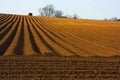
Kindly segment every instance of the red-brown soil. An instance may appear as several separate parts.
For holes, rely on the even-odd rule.
[[[113,56],[120,55],[120,22],[118,21],[114,21],[94,20],[75,19],[61,18],[50,18],[34,16],[26,16],[16,15],[0,14],[0,55],[6,56],[7,55],[47,55],[66,56]]]
[[[19,57],[10,56],[6,56],[4,57],[0,57],[0,80],[120,80],[120,57],[86,57],[88,58],[82,57],[53,57],[35,56],[25,56]]]
[[[4,14],[0,14],[0,69],[0,80],[120,80],[120,56],[120,42],[120,22],[116,21],[92,20],[77,19],[59,18],[50,18],[34,16],[26,16],[16,15]]]

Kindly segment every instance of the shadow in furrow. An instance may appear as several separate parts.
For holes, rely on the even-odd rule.
[[[42,29],[41,28],[42,32],[44,32],[44,33],[48,38],[49,36],[50,41],[51,40],[56,44],[65,49],[71,53],[75,55],[77,54],[63,46],[59,43],[56,41],[51,37]],[[40,27],[39,26],[39,28],[40,28]]]
[[[16,34],[18,27],[17,25],[14,30],[12,31],[11,36],[9,36],[8,40],[5,41],[0,47],[0,57],[2,54],[3,56],[6,50],[7,50],[14,38],[14,37]],[[13,27],[14,26],[14,22],[13,24],[9,27]],[[18,26],[19,23],[17,23]],[[7,34],[6,33],[6,35],[7,35]]]
[[[1,40],[6,36],[4,35],[8,35],[7,34],[11,28],[10,26],[14,25],[12,23],[4,32],[0,34],[0,40]]]
[[[0,24],[3,20],[4,23],[4,20],[9,20],[7,18],[11,17],[13,15],[2,15],[4,16],[0,16]]]
[[[61,45],[61,44],[57,42],[51,37],[46,33],[47,32],[43,30],[43,27],[38,27],[46,36],[56,44],[61,47],[65,49],[71,53],[77,56],[78,55],[74,52]],[[45,26],[46,25],[42,25],[38,20],[38,24],[39,22],[41,26]],[[36,19],[36,21],[37,21],[37,20]]]
[[[13,17],[9,17],[11,18],[9,19],[2,24],[0,26],[0,31],[2,31],[5,27],[6,29],[6,26],[12,22],[16,21],[17,17],[18,16],[11,16]]]
[[[54,36],[64,42],[70,45],[75,47],[76,48],[85,52],[85,53],[89,53],[88,52],[84,50],[73,44],[61,38],[57,35],[51,31],[49,30],[45,27],[44,28],[48,31]]]
[[[23,37],[24,33],[24,21],[23,23],[24,20],[23,19],[25,18],[21,17],[22,21],[21,31],[20,34],[17,45],[16,46],[13,52],[17,55],[23,55],[24,51],[23,52],[24,40],[24,35]]]
[[[69,42],[59,37],[59,36],[52,32],[52,31],[56,32],[56,30],[51,29],[53,28],[47,27],[42,27],[45,29],[53,35],[62,41],[69,44],[69,45],[73,46],[78,49],[83,51],[83,52],[87,53],[89,52],[85,50],[80,48],[80,47],[77,46],[72,43]],[[58,32],[60,35],[66,37],[64,38],[68,37],[64,35],[63,34]],[[48,26],[49,26],[51,25],[45,24],[43,25]],[[44,22],[43,19],[42,22]]]
[[[39,51],[39,49],[36,44],[32,33],[30,29],[30,27],[34,27],[29,25],[31,24],[29,24],[27,19],[26,18],[26,22],[28,25],[28,29],[30,36],[29,35],[31,43],[34,51],[40,54],[42,53]]]
[[[4,35],[8,35],[7,34],[11,28],[11,26],[12,26],[14,22],[13,22],[6,24],[5,27],[7,27],[6,30],[2,33],[0,35],[0,40],[1,40],[6,36]],[[10,24],[8,27],[6,26],[9,24]],[[17,21],[17,18],[16,19]]]
[[[8,19],[12,17],[10,16],[4,16],[0,17],[0,25],[1,25],[7,21],[8,20],[10,20]]]
[[[86,43],[86,44],[89,44],[94,46],[98,46],[97,44],[91,43],[81,38],[79,38],[78,36],[75,35],[75,36],[69,33],[66,33],[70,37],[70,36],[73,41],[76,41],[77,40],[78,43],[78,39],[83,41],[82,42]],[[86,49],[80,49],[85,52],[88,53],[88,51]],[[100,50],[100,48],[104,48],[104,47],[102,47],[101,45],[99,45],[100,48],[99,47],[97,51]],[[87,45],[89,47],[89,49],[93,49],[91,47],[89,47],[89,45]],[[92,53],[93,54],[92,52],[89,52],[89,53]],[[103,53],[103,50],[102,53]],[[45,21],[44,21],[45,22]],[[67,37],[67,36],[66,36]],[[83,45],[83,44],[82,44]],[[79,48],[79,47],[78,48]]]
[[[44,38],[38,31],[35,27],[33,27],[38,35],[39,37],[42,41],[53,53],[54,54],[52,55],[61,56],[60,54],[55,51],[53,47],[50,47],[52,46],[48,44],[44,39]],[[38,28],[39,28],[39,25],[37,24],[36,24],[37,23],[33,20],[35,23]]]

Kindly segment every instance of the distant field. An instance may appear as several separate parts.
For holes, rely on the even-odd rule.
[[[26,16],[16,15],[0,14],[0,55],[47,55],[67,56],[111,56],[120,55],[120,22],[116,21],[111,21],[93,20],[76,19],[58,18],[50,18],[34,16]]]
[[[92,58],[88,57],[87,58],[83,57],[54,57],[36,56],[26,57],[8,56],[6,57],[0,57],[0,80],[36,80],[72,80],[120,80],[120,58],[118,57],[104,58],[97,57]]]

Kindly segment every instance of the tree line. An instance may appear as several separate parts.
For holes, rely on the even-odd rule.
[[[117,18],[117,17],[113,17],[109,19],[105,18],[105,20],[109,20],[116,21],[120,21],[120,19]]]
[[[72,18],[77,19],[78,17],[78,15],[76,14],[72,15],[74,16],[66,15],[68,16],[63,16],[63,11],[59,10],[55,10],[55,7],[51,4],[50,4],[46,5],[46,6],[39,9],[39,16],[50,17],[57,17],[61,18],[59,17],[64,18]],[[27,14],[30,16],[34,15],[30,12],[30,13]]]
[[[39,9],[39,12],[40,16],[51,17],[61,17],[63,14],[64,13],[60,10],[55,10],[53,5],[49,4],[51,5],[47,5],[44,7]]]
[[[53,17],[66,18],[72,18],[77,19],[79,16],[77,14],[73,14],[73,16],[69,15],[63,16],[63,11],[59,10],[55,10],[55,7],[51,4],[49,4],[39,9],[39,16],[49,17]],[[104,20],[109,20],[116,21],[120,21],[120,19],[117,18],[117,17],[113,17],[110,19],[105,18]],[[30,16],[34,15],[30,12],[27,14]]]

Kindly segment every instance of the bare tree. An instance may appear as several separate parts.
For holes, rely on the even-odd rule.
[[[54,16],[55,10],[54,11],[54,6],[50,4],[48,4],[48,5],[44,7],[39,9],[39,12],[41,16],[51,17]]]
[[[59,10],[56,10],[55,13],[55,17],[62,17],[63,12]]]
[[[51,17],[62,17],[63,12],[59,10],[55,10],[53,5],[52,4],[48,4],[48,5],[44,7],[39,9],[40,16]]]

